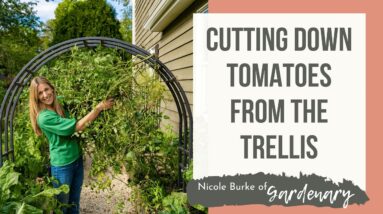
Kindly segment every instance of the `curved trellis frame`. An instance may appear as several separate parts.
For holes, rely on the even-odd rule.
[[[179,118],[179,147],[178,145],[179,156],[178,183],[184,186],[182,177],[182,173],[188,162],[188,160],[192,158],[193,124],[192,114],[189,102],[183,89],[169,69],[161,62],[146,51],[139,47],[120,40],[104,37],[84,37],[69,40],[55,45],[46,50],[35,57],[25,65],[13,80],[6,93],[1,104],[0,111],[0,168],[5,160],[9,160],[14,161],[13,126],[14,113],[20,96],[23,89],[29,82],[36,72],[44,65],[60,55],[69,51],[72,47],[76,46],[80,48],[93,48],[101,45],[108,48],[114,48],[121,49],[135,56],[140,56],[144,57],[146,63],[156,70],[160,77],[166,84],[172,95],[177,107]]]

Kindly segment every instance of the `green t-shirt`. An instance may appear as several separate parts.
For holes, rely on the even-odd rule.
[[[80,155],[80,149],[79,144],[76,139],[70,136],[75,132],[76,122],[74,118],[72,119],[64,118],[55,112],[54,111],[45,109],[41,111],[38,115],[37,119],[37,123],[40,128],[44,134],[48,139],[49,145],[51,165],[56,166],[63,166],[71,163],[78,159]]]

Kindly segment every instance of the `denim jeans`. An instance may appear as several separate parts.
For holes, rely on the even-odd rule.
[[[67,194],[62,193],[57,197],[60,202],[71,205],[67,208],[63,208],[64,214],[79,214],[80,203],[79,205],[80,199],[81,190],[84,176],[83,161],[81,157],[72,163],[64,166],[51,166],[52,176],[56,178],[60,183],[53,182],[53,186],[56,188],[63,184],[67,184],[71,191]]]

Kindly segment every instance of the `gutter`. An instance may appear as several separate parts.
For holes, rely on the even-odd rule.
[[[195,1],[193,0],[161,0],[159,4],[154,11],[150,16],[144,25],[144,28],[152,31],[153,32],[161,32],[173,21],[186,9]]]

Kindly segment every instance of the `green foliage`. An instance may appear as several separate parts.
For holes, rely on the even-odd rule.
[[[80,37],[93,36],[102,36],[116,38],[121,38],[121,35],[119,31],[120,25],[119,21],[116,18],[116,13],[110,5],[106,3],[106,0],[65,0],[59,4],[55,11],[55,18],[51,26],[53,27],[52,34],[53,40],[51,44],[55,44],[66,40]]]
[[[125,158],[126,162],[125,165],[130,178],[130,184],[139,187],[133,189],[134,194],[131,200],[136,203],[136,209],[141,210],[146,213],[156,212],[162,209],[163,205],[163,199],[173,191],[177,191],[176,183],[178,178],[177,171],[177,161],[178,159],[176,143],[174,135],[170,130],[164,133],[156,132],[157,140],[153,141],[149,141],[146,145],[142,142],[141,146],[128,153]]]
[[[17,111],[17,115],[14,119],[14,136],[15,162],[17,170],[23,173],[24,176],[32,179],[38,176],[42,176],[48,174],[46,166],[48,166],[49,162],[48,158],[49,154],[48,147],[48,143],[45,137],[43,136],[38,137],[33,131],[30,121],[29,114],[28,96],[27,89],[24,89],[25,91],[21,96],[20,100],[22,101],[22,104],[17,106],[16,113]]]
[[[4,80],[0,78],[0,106],[1,104],[4,96],[5,96],[7,84],[6,84],[5,80]]]
[[[188,207],[187,201],[187,197],[186,193],[180,192],[173,192],[162,200],[163,207],[164,209],[158,214],[177,214],[190,213]]]
[[[185,182],[187,182],[191,181],[193,177],[192,178],[193,174],[193,162],[191,162],[188,166],[186,170],[183,173],[183,177]]]
[[[2,74],[4,79],[0,79],[0,101],[2,101],[3,97],[12,77],[34,56],[39,49],[39,43],[38,32],[40,31],[41,25],[38,18],[33,10],[33,3],[20,2],[20,0],[1,0],[0,5],[0,77]]]
[[[25,177],[14,169],[14,165],[6,161],[0,169],[0,213],[40,213],[54,211],[60,213],[60,204],[54,197],[62,192],[67,193],[69,192],[69,188],[66,184],[58,188],[53,188],[51,184],[50,179],[46,177],[44,182],[40,183]]]
[[[178,165],[177,138],[170,127],[166,128],[160,126],[160,122],[167,117],[159,111],[159,104],[165,101],[169,95],[166,91],[166,87],[160,80],[154,69],[149,66],[139,57],[132,57],[117,50],[99,48],[92,50],[81,50],[74,48],[70,54],[66,54],[41,69],[38,74],[47,77],[56,88],[58,94],[64,98],[65,105],[71,116],[80,119],[88,113],[101,101],[109,97],[115,97],[115,104],[112,109],[105,111],[88,127],[83,132],[75,134],[79,139],[84,152],[88,152],[92,158],[92,167],[90,174],[94,179],[92,185],[99,188],[107,188],[111,185],[105,172],[110,169],[116,174],[126,171],[129,175],[129,184],[133,187],[136,198],[132,199],[141,209],[148,213],[157,212],[163,209],[163,199],[172,192],[177,191]],[[48,144],[44,137],[37,137],[33,132],[29,121],[27,88],[21,96],[14,122],[15,126],[15,145],[16,163],[19,168],[31,177],[39,173],[44,173],[44,165],[48,160]]]
[[[101,101],[109,97],[115,97],[116,101],[112,110],[106,111],[83,132],[76,134],[82,144],[84,151],[92,153],[93,157],[93,167],[91,173],[95,176],[106,170],[110,165],[118,173],[125,160],[125,155],[132,151],[139,155],[140,161],[150,159],[154,160],[166,158],[161,156],[155,157],[165,140],[171,140],[169,136],[164,134],[159,128],[159,123],[163,116],[158,110],[158,104],[164,97],[165,86],[161,83],[156,75],[146,66],[132,70],[132,60],[122,60],[130,57],[121,55],[117,50],[100,49],[82,51],[74,48],[71,54],[62,57],[51,64],[42,68],[38,73],[47,77],[55,86],[59,95],[63,96],[66,106],[71,116],[80,119],[88,113]],[[33,156],[41,158],[37,153],[41,152],[46,142],[43,141],[44,137],[40,138],[34,137],[29,124],[28,113],[28,93],[24,92],[21,98],[22,103],[19,107],[19,112],[15,119],[18,123],[15,134],[15,140],[21,148],[29,148],[28,153]],[[141,158],[142,154],[151,156],[147,158]],[[33,151],[32,147],[38,149],[41,144],[39,151]],[[28,146],[29,142],[34,142],[34,146]],[[26,152],[20,150],[17,154],[22,154]],[[17,160],[24,159],[18,156]],[[163,151],[168,152],[168,148]]]
[[[200,204],[196,204],[192,206],[193,210],[192,213],[203,213],[207,214],[208,212],[208,208]]]
[[[33,11],[32,7],[36,3],[26,2],[20,2],[20,0],[2,0],[0,3],[0,22],[1,30],[4,31],[17,30],[17,28],[36,28],[39,24],[38,19]]]
[[[53,19],[49,19],[51,20],[47,20],[45,24],[44,22],[42,29],[42,33],[40,36],[41,43],[41,47],[43,50],[48,49],[53,40],[53,32],[55,27],[55,20]]]
[[[12,79],[21,68],[34,56],[38,50],[39,44],[38,32],[39,32],[41,23],[38,20],[38,18],[33,10],[34,3],[19,2],[21,0],[5,0],[0,2],[0,72],[1,76],[0,85],[0,102],[2,102],[6,89],[11,82]],[[27,176],[36,175],[42,171],[35,170],[41,167],[32,167],[27,170]],[[37,161],[33,155],[29,161],[24,158],[24,162],[29,162],[28,166],[32,166],[34,164],[41,164],[41,159]],[[26,144],[31,145],[32,140],[23,136],[23,140],[27,138]],[[18,135],[26,135],[28,132],[19,131]],[[15,132],[15,138],[21,138],[19,137]],[[21,162],[18,166],[22,166]],[[24,155],[23,153],[18,155]],[[41,157],[37,157],[38,160]]]
[[[123,40],[128,42],[131,43],[132,43],[132,19],[129,17],[131,13],[131,8],[129,8],[123,12],[123,17],[121,21],[119,32],[120,32]]]

